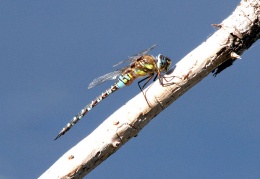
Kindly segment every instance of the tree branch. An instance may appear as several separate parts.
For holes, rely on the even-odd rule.
[[[178,62],[173,70],[165,76],[163,81],[164,86],[160,85],[158,80],[151,85],[145,90],[145,95],[150,104],[148,105],[142,93],[139,94],[129,101],[123,106],[103,122],[97,129],[58,159],[47,171],[40,176],[40,178],[82,178],[117,150],[130,139],[138,134],[139,131],[151,120],[178,98],[214,70],[215,75],[219,73],[224,69],[229,66],[247,50],[253,43],[259,39],[260,35],[260,4],[259,0],[242,0],[234,12],[220,24],[215,24],[219,29],[208,39]]]

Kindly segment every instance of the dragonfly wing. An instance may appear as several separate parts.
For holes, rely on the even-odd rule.
[[[118,76],[122,74],[122,70],[116,70],[118,71],[111,72],[100,77],[95,79],[89,84],[88,89],[92,88],[108,80],[115,80]]]
[[[115,67],[123,63],[129,62],[133,62],[135,60],[139,57],[141,56],[139,56],[135,55],[137,56],[132,56],[127,59],[120,62],[112,66]]]
[[[142,51],[137,54],[133,55],[134,56],[141,56],[146,54],[150,51],[156,47],[156,44],[155,44],[149,48],[145,49],[147,50]]]
[[[139,58],[141,56],[142,56],[146,54],[150,51],[156,47],[156,44],[147,49],[131,56],[127,59],[120,62],[112,66],[115,67],[123,63],[128,62],[132,62]]]

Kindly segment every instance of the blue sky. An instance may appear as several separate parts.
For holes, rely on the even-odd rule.
[[[65,152],[94,130],[102,121],[139,92],[137,82],[113,94],[96,107],[65,135],[56,141],[52,141],[64,125],[87,104],[114,82],[107,82],[88,91],[87,86],[93,79],[113,70],[112,65],[154,44],[158,45],[151,53],[156,56],[159,52],[170,57],[174,64],[216,31],[210,24],[219,23],[235,9],[240,1],[212,1],[200,0],[192,2],[187,0],[181,1],[160,0],[150,1],[69,1],[22,1],[15,0],[11,1],[2,1],[0,8],[0,92],[1,117],[0,136],[0,179],[37,178],[46,170]],[[242,55],[242,60],[237,60],[234,65],[223,72],[215,78],[210,75],[176,101],[151,122],[134,138],[89,174],[86,178],[190,178],[260,178],[260,132],[259,87],[260,45],[257,41],[251,48]]]

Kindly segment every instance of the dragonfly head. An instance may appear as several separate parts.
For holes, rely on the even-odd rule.
[[[157,66],[159,70],[159,71],[164,72],[168,71],[171,65],[171,60],[167,57],[166,57],[161,54],[160,53],[157,57]]]

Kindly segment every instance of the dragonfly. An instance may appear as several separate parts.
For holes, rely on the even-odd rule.
[[[148,53],[157,46],[155,44],[149,48],[136,54],[131,56],[124,60],[114,65],[113,67],[120,65],[127,62],[131,64],[130,65],[104,75],[100,77],[95,79],[89,84],[88,89],[92,88],[106,81],[111,80],[118,80],[112,86],[102,93],[86,106],[75,116],[73,118],[60,132],[55,139],[55,140],[62,136],[68,131],[80,120],[94,107],[104,99],[119,89],[127,86],[131,85],[134,80],[141,77],[146,77],[137,83],[142,93],[144,88],[150,80],[154,77],[154,82],[158,76],[159,78],[160,84],[163,85],[162,81],[162,77],[161,73],[166,73],[169,69],[171,65],[171,59],[161,54],[155,57],[153,55],[149,55]],[[146,80],[146,82],[141,86],[140,84]]]

